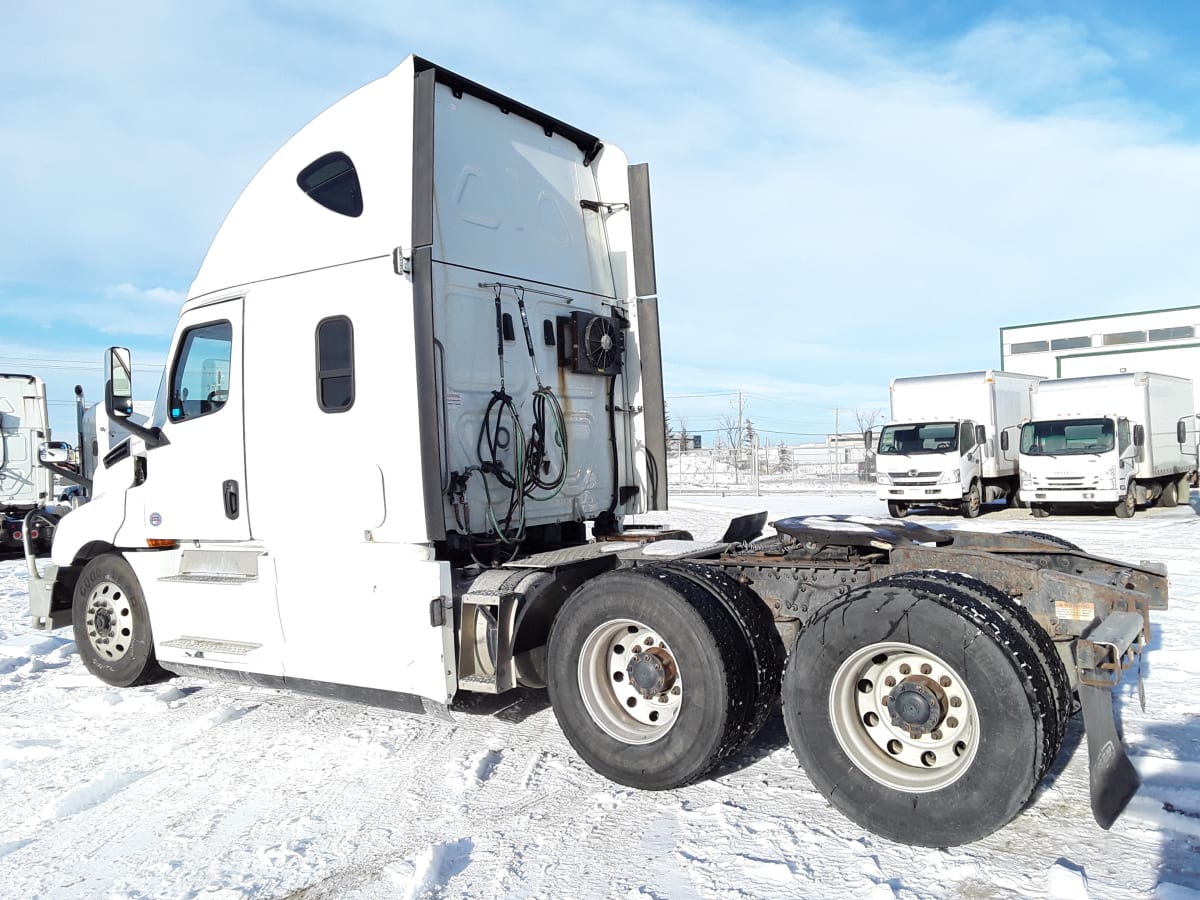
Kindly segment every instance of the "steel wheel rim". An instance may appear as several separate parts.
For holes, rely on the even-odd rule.
[[[675,724],[682,704],[683,690],[682,679],[672,651],[656,630],[632,619],[616,619],[595,628],[583,643],[578,664],[579,685],[584,706],[595,724],[611,737],[624,743],[637,745],[651,743],[663,737]],[[635,684],[631,673],[656,666],[670,673],[661,691],[654,691],[648,698]]]
[[[89,643],[96,654],[104,660],[114,662],[123,659],[129,651],[133,639],[134,619],[128,597],[121,586],[111,581],[102,581],[93,587],[88,597],[85,613],[85,621]]]
[[[843,662],[833,677],[829,697],[830,722],[840,747],[858,769],[878,783],[895,790],[911,793],[925,793],[945,788],[958,780],[971,766],[978,750],[980,733],[977,710],[969,690],[957,672],[931,652],[907,643],[881,642],[859,649]],[[938,698],[929,708],[938,710],[937,726],[918,735],[894,723],[889,703],[897,697],[897,691],[910,690]]]

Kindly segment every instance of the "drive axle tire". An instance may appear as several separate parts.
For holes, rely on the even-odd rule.
[[[596,771],[615,782],[641,789],[671,789],[697,780],[737,746],[753,716],[754,671],[745,637],[731,615],[706,588],[676,572],[653,566],[609,572],[586,582],[569,597],[554,621],[547,647],[548,688],[551,704],[563,732],[578,754]]]
[[[686,561],[663,563],[656,568],[677,573],[706,589],[735,621],[743,636],[754,674],[747,700],[751,708],[742,734],[730,747],[727,755],[733,755],[749,744],[765,723],[778,699],[786,652],[774,623],[774,618],[762,600],[745,585],[715,566]]]
[[[1081,547],[1068,540],[1057,536],[1042,532],[1029,530],[1015,530],[1004,533],[1009,535],[1028,537],[1044,541],[1055,545],[1061,548],[1073,551],[1084,552]]]
[[[982,508],[982,499],[981,486],[979,481],[975,480],[971,484],[966,495],[961,502],[960,510],[962,517],[970,519],[976,518],[980,515]]]
[[[74,635],[78,652],[86,668],[99,679],[113,686],[126,687],[156,682],[169,676],[159,665],[155,654],[149,614],[139,582],[129,564],[115,553],[94,558],[84,568],[74,588],[72,614]]]
[[[889,513],[891,517],[900,519],[904,518],[908,515],[909,511],[907,504],[889,500],[887,504]]]
[[[1037,694],[1038,705],[1046,714],[1045,741],[1042,768],[1038,780],[1045,776],[1061,749],[1065,735],[1067,722],[1073,712],[1073,694],[1063,660],[1049,635],[1037,622],[1030,613],[995,586],[963,573],[937,570],[927,570],[908,573],[889,579],[889,583],[915,584],[936,592],[940,587],[949,586],[987,604],[1003,617],[1012,630],[1015,638],[1010,646],[1017,664],[1027,671]]]
[[[1048,764],[1045,722],[1043,673],[1017,659],[1028,641],[992,605],[954,586],[906,582],[902,575],[873,583],[826,607],[799,635],[785,670],[782,692],[786,731],[800,762],[816,787],[846,816],[868,830],[902,843],[939,847],[968,843],[991,834],[1012,819],[1027,803]]]

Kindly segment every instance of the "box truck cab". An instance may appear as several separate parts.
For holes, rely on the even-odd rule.
[[[1034,393],[1032,420],[1022,425],[1020,445],[1021,494],[1037,517],[1070,507],[1099,506],[1111,508],[1118,517],[1132,517],[1138,504],[1172,507],[1189,496],[1191,480],[1196,472],[1196,431],[1191,380],[1157,373],[1139,372],[1041,381]]]
[[[887,502],[890,515],[904,518],[912,508],[933,507],[952,509],[971,519],[979,515],[985,502],[1016,498],[1018,488],[1015,442],[1017,427],[1029,415],[1030,389],[1038,377],[990,370],[978,372],[894,379],[890,387],[892,421],[882,427],[873,448],[876,456],[877,497]]]

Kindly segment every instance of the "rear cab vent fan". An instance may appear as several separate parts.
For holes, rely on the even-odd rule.
[[[624,353],[624,336],[622,323],[614,318],[575,310],[570,316],[557,316],[559,365],[581,374],[613,375],[620,372]]]

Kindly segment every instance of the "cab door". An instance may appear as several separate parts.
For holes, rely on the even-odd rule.
[[[976,423],[970,420],[964,420],[959,427],[959,449],[962,457],[960,478],[965,490],[972,480],[980,478],[985,447],[977,442]]]
[[[167,442],[145,450],[142,484],[130,491],[130,515],[140,514],[145,537],[184,541],[214,542],[245,541],[251,537],[247,501],[243,406],[243,299],[238,297],[190,310],[181,316],[164,379],[165,413],[160,427]]]

